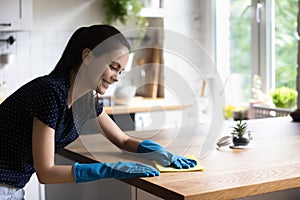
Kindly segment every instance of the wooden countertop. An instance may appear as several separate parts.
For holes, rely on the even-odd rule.
[[[134,106],[116,105],[118,106],[114,106],[104,107],[105,112],[110,115],[115,114],[125,114],[129,113],[148,112],[159,111],[174,110],[181,110],[190,107],[190,106],[171,105],[167,106],[166,105],[160,106]]]
[[[166,103],[164,99],[160,98],[155,99],[145,98],[135,98],[127,105],[123,105],[105,106],[104,109],[106,113],[110,115],[121,114],[135,113],[142,112],[164,111],[169,110],[181,110],[192,106],[190,105],[176,105],[178,104],[171,105]]]
[[[254,120],[249,120],[249,128],[252,132],[253,139],[251,142],[252,148],[246,149],[231,149],[227,146],[221,150],[214,148],[208,156],[200,160],[201,164],[205,167],[205,171],[197,172],[167,173],[161,173],[159,177],[127,179],[122,181],[165,199],[232,199],[249,196],[292,188],[300,187],[300,123],[291,122],[291,117],[284,117],[282,118],[273,118]],[[69,158],[80,162],[109,161],[123,160],[122,161],[134,160],[151,164],[146,160],[141,160],[134,156],[122,152],[108,142],[99,134],[82,136],[60,153]],[[204,139],[207,128],[203,126],[197,129],[197,136],[188,127],[180,129],[180,132],[170,129],[157,131],[131,132],[127,134],[144,138],[150,138],[158,142],[171,151],[180,154],[185,153],[186,155],[192,153],[199,157],[201,143]],[[225,125],[224,135],[229,135],[230,125]],[[171,141],[173,141],[172,145],[167,145]]]

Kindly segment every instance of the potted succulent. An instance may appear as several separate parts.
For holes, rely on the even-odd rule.
[[[244,146],[248,145],[251,139],[251,135],[249,130],[248,132],[247,121],[245,121],[239,120],[236,124],[236,125],[232,127],[233,129],[232,133],[231,133],[233,136],[232,141],[235,147],[236,146]],[[247,139],[246,134],[248,134],[248,138]]]

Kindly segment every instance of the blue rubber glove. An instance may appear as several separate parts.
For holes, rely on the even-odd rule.
[[[110,163],[108,162],[102,163],[80,164],[76,162],[73,166],[73,170],[76,183],[92,181],[105,178],[113,178],[120,179],[138,177],[151,177],[160,175],[159,171],[150,166],[139,163],[131,162],[118,162]]]
[[[197,162],[194,160],[185,158],[185,157],[173,154],[164,149],[163,147],[156,143],[150,140],[143,140],[138,147],[137,152],[140,153],[145,153],[146,158],[154,160],[158,162],[163,166],[169,166],[174,167],[178,169],[183,169],[181,168],[187,169],[191,167],[197,166]]]

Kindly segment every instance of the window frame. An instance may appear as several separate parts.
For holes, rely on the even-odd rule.
[[[254,77],[254,75],[259,75],[262,81],[261,90],[266,94],[275,88],[276,84],[275,75],[276,71],[275,62],[275,45],[273,41],[275,41],[275,23],[274,19],[275,15],[274,4],[271,0],[251,0],[251,14],[252,18],[251,25],[251,77]],[[215,55],[215,59],[217,68],[220,74],[227,76],[231,75],[229,69],[230,62],[229,56],[226,60],[222,54],[225,52],[229,52],[229,45],[228,49],[224,49],[226,45],[223,40],[224,36],[229,38],[230,33],[227,33],[226,30],[220,29],[220,25],[227,27],[229,31],[229,24],[227,25],[226,17],[221,17],[216,13],[224,12],[224,8],[228,7],[228,11],[230,15],[229,5],[230,7],[230,0],[222,0],[215,4],[215,19],[214,23],[215,29],[215,49],[216,47]],[[226,66],[228,69],[224,69],[224,66]],[[224,79],[223,81],[225,85],[226,84]],[[215,2],[218,0],[214,0]]]
[[[275,45],[273,41],[275,41],[275,25],[274,20],[275,14],[274,9],[274,5],[271,0],[252,0],[252,11],[251,38],[252,44],[251,46],[252,50],[251,55],[252,77],[255,75],[260,75],[262,82],[262,88],[261,88],[264,93],[268,93],[275,88],[275,75],[276,71],[275,66]]]

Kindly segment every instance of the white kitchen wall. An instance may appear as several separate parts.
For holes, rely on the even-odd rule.
[[[49,1],[45,0],[33,0],[33,30],[44,31],[52,30],[56,31],[61,30],[73,30],[79,27],[79,26],[83,26],[103,22],[104,17],[104,13],[102,5],[102,0],[53,0]]]
[[[54,0],[50,1],[44,0],[33,0],[33,26],[31,31],[13,32],[0,32],[0,38],[6,38],[11,35],[15,37],[16,41],[13,45],[9,46],[3,43],[0,44],[0,54],[7,53],[12,53],[14,57],[14,63],[10,65],[0,65],[0,83],[6,81],[6,95],[10,94],[22,85],[36,77],[42,75],[49,73],[54,67],[60,56],[65,46],[68,39],[73,31],[80,26],[102,23],[104,20],[104,14],[102,6],[102,0]],[[181,0],[174,1],[165,1],[165,13],[164,24],[165,28],[175,31],[188,36],[205,47],[209,54],[212,55],[212,28],[210,23],[211,17],[210,13],[211,7],[210,1],[200,1],[194,0],[189,3]],[[122,30],[134,28],[134,25],[121,26],[117,24],[118,28]],[[194,80],[199,91],[199,80]],[[176,64],[171,63],[170,65],[176,68]],[[165,59],[166,63],[169,61]]]
[[[81,26],[85,26],[93,24],[102,23],[104,20],[104,14],[102,6],[102,0],[54,0],[50,1],[44,0],[33,0],[33,25],[32,30],[28,31],[12,32],[0,32],[0,38],[3,39],[13,36],[16,40],[13,45],[8,45],[4,43],[0,43],[0,54],[8,53],[12,54],[14,58],[14,62],[9,65],[0,64],[0,83],[6,82],[6,97],[22,85],[38,76],[47,74],[53,69],[59,58],[69,38],[75,29]]]
[[[211,1],[203,0],[191,0],[187,1],[181,0],[174,0],[170,1],[166,0],[164,2],[164,28],[180,33],[193,40],[199,44],[207,51],[208,55],[212,57],[212,60],[214,60],[214,28],[214,4],[215,0],[209,0]]]
[[[6,95],[9,95],[22,85],[27,82],[38,76],[44,75],[50,72],[54,67],[60,56],[69,37],[72,32],[66,30],[56,31],[35,31],[13,32],[9,32],[1,33],[0,36],[2,38],[6,38],[11,35],[17,40],[12,46],[2,45],[0,46],[0,50],[1,54],[5,53],[9,53],[13,55],[13,63],[1,66],[0,71],[0,82],[5,81],[6,85]]]
[[[170,1],[164,1],[164,28],[173,31],[179,35],[179,41],[174,41],[171,45],[178,47],[179,53],[177,56],[169,52],[164,52],[164,57],[165,65],[178,73],[180,79],[176,80],[178,83],[176,86],[179,96],[186,96],[188,102],[194,99],[188,94],[189,89],[194,92],[194,96],[197,100],[198,113],[195,113],[197,109],[194,108],[189,110],[185,110],[184,114],[184,118],[190,118],[192,119],[197,118],[200,123],[208,120],[206,115],[202,115],[202,111],[206,110],[208,105],[206,97],[202,99],[201,95],[204,77],[195,72],[195,68],[203,74],[205,70],[203,67],[203,57],[200,51],[196,51],[193,49],[184,49],[184,45],[190,45],[185,42],[192,44],[196,44],[203,49],[207,56],[204,57],[211,61],[210,66],[214,63],[214,16],[214,1],[200,0],[191,0],[187,1],[179,0],[174,0]],[[165,90],[165,98],[169,99],[172,95]],[[165,77],[166,81],[174,78],[166,73]],[[184,82],[188,83],[188,88],[182,83]],[[208,95],[206,86],[205,91],[205,96]],[[197,63],[197,66],[191,65],[191,63]],[[182,54],[180,54],[180,48],[182,48]],[[194,58],[190,56],[195,55]]]
[[[204,51],[210,59],[212,63],[215,63],[214,58],[214,24],[213,1],[199,0],[189,0],[189,4],[185,1],[179,0],[173,0],[171,1],[165,1],[164,6],[165,13],[164,20],[164,28],[175,32],[182,36],[187,38],[190,42],[199,45]],[[165,54],[165,63],[167,66],[171,66],[178,72],[184,74],[188,74],[191,82],[191,84],[196,93],[200,94],[201,84],[202,79],[194,76],[193,67],[189,61],[190,60],[183,60],[180,54],[177,58],[168,59],[168,54]],[[179,47],[185,45],[179,43],[183,41],[174,41],[175,45],[177,42]],[[199,68],[201,72],[201,65],[198,65]],[[192,54],[195,52],[189,52]],[[193,51],[193,49],[189,51]]]

